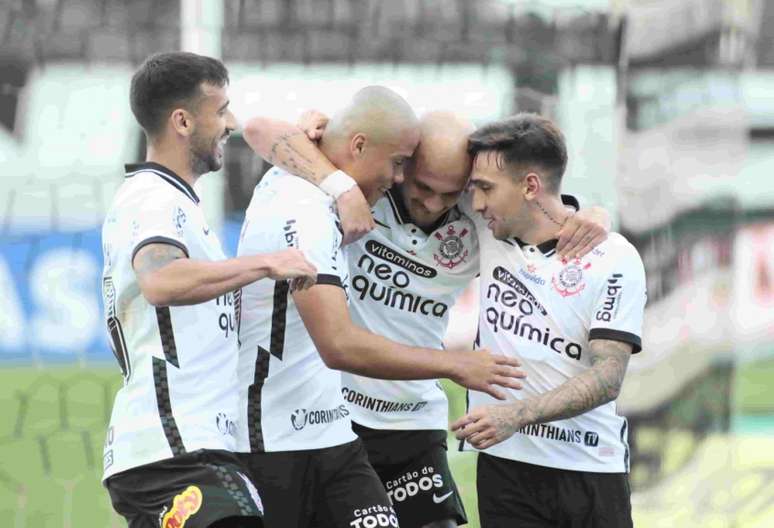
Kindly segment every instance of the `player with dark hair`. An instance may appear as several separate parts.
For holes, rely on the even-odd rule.
[[[479,449],[477,483],[481,526],[496,528],[517,526],[572,527],[623,527],[632,525],[628,478],[629,460],[626,419],[616,414],[616,402],[631,354],[641,351],[641,329],[646,296],[644,266],[635,248],[616,232],[584,257],[566,259],[556,257],[557,235],[569,218],[558,193],[568,157],[562,132],[549,120],[533,114],[520,114],[482,127],[471,135],[469,149],[474,161],[470,184],[473,190],[472,206],[481,248],[480,312],[477,345],[520,359],[528,375],[522,391],[509,391],[508,402],[502,404],[479,392],[469,391],[469,413],[451,425],[464,445]]]
[[[239,288],[263,278],[290,279],[294,288],[306,288],[315,282],[316,270],[296,248],[226,260],[218,240],[206,222],[193,186],[201,175],[222,167],[224,145],[236,125],[226,92],[228,73],[220,61],[187,52],[156,54],[145,61],[131,80],[131,109],[147,135],[147,162],[126,166],[126,179],[117,192],[104,223],[102,235],[104,263],[102,286],[106,320],[113,350],[124,376],[124,385],[116,395],[104,449],[104,481],[116,511],[126,518],[131,528],[149,527],[236,528],[262,526],[262,503],[258,494],[233,452],[239,427],[237,375],[237,305]]]
[[[415,153],[404,162],[404,174],[393,187],[375,196],[373,212],[377,228],[347,248],[346,261],[349,278],[349,310],[354,322],[371,331],[407,345],[442,349],[451,306],[479,271],[479,248],[473,220],[457,206],[470,175],[471,160],[467,151],[469,134],[475,129],[469,122],[449,112],[437,111],[426,113],[419,121],[420,141]],[[366,376],[344,371],[342,375],[342,394],[355,431],[364,443],[369,460],[385,486],[403,528],[444,528],[466,523],[467,518],[447,460],[448,401],[436,379],[401,380],[387,378],[381,371]],[[302,130],[286,123],[270,119],[254,120],[248,128],[250,144],[271,162],[283,167],[305,167],[298,173],[311,181],[338,168],[351,169],[324,144],[330,126],[326,117],[312,111],[304,116]],[[562,232],[568,256],[587,251],[606,236],[605,228],[586,218],[596,218],[598,211],[583,212],[573,217]],[[309,140],[323,138],[322,153]],[[584,234],[592,234],[588,248],[581,241]]]
[[[266,524],[280,527],[327,526],[345,527],[398,526],[389,496],[369,462],[365,448],[352,429],[349,409],[342,393],[341,371],[388,379],[430,380],[447,376],[460,384],[500,396],[498,385],[517,389],[518,361],[506,361],[485,351],[451,353],[440,350],[436,343],[417,344],[381,337],[381,329],[365,330],[350,314],[346,302],[359,294],[346,257],[350,247],[341,248],[342,237],[332,199],[315,186],[275,166],[258,183],[246,215],[237,254],[246,255],[288,247],[299,247],[318,268],[318,283],[307,291],[291,293],[283,281],[257,283],[243,289],[240,372],[243,412],[248,426],[239,442],[260,493],[266,499]],[[383,87],[371,86],[358,91],[351,102],[331,120],[321,139],[321,151],[358,184],[372,205],[379,201],[395,182],[403,181],[404,164],[416,148],[420,131],[412,109],[399,95]],[[391,248],[374,249],[383,256],[370,255],[369,272],[396,287],[381,287],[381,300],[392,310],[395,323],[400,325],[405,314],[433,312],[436,319],[444,309],[430,300],[404,294],[401,285],[420,279],[410,263],[390,266],[382,259]],[[257,151],[264,152],[265,131],[257,119],[245,124],[246,141]],[[298,158],[291,170],[305,174],[313,162]]]

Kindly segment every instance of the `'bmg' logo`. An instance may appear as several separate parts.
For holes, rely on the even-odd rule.
[[[596,447],[599,441],[599,437],[597,433],[589,431],[587,431],[584,436],[584,445],[591,447]]]

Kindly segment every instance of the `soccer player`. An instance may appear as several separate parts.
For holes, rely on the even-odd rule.
[[[246,424],[239,421],[237,375],[238,348],[235,290],[262,278],[293,279],[293,287],[304,288],[315,282],[316,270],[297,248],[226,260],[219,242],[205,220],[193,185],[201,175],[222,168],[224,144],[236,125],[226,93],[228,72],[218,60],[189,53],[165,53],[149,57],[131,78],[131,109],[147,136],[147,162],[127,166],[126,179],[115,196],[102,228],[104,265],[102,287],[108,329],[114,353],[124,375],[124,385],[116,395],[104,449],[104,481],[116,511],[126,518],[131,528],[151,527],[234,528],[261,526],[262,501],[233,452],[236,432]]]
[[[353,432],[338,370],[390,379],[432,379],[444,376],[499,397],[495,384],[518,389],[518,361],[505,362],[485,352],[451,353],[436,349],[410,347],[378,336],[354,324],[347,309],[347,299],[360,295],[351,282],[332,199],[315,186],[300,178],[290,178],[276,167],[268,172],[257,186],[245,218],[238,251],[239,256],[291,247],[299,247],[318,268],[318,283],[307,291],[290,294],[284,281],[258,283],[245,288],[242,299],[240,372],[244,410],[249,429],[240,444],[266,506],[266,526],[396,526],[397,522],[390,500],[367,459],[366,451]],[[412,155],[420,136],[417,120],[407,103],[395,93],[382,87],[368,87],[358,92],[351,103],[331,120],[321,140],[321,151],[356,180],[371,204],[376,202],[395,181],[401,181],[404,161]],[[439,312],[442,306],[430,306],[425,299],[409,298],[397,289],[416,278],[417,268],[392,266],[375,256],[369,273],[396,288],[383,287],[383,297],[398,310]],[[245,127],[246,141],[257,150],[262,135],[251,120]],[[292,502],[293,508],[280,506]]]
[[[471,165],[466,146],[474,126],[449,112],[430,112],[420,119],[420,143],[414,155],[405,162],[405,180],[387,191],[374,205],[376,229],[346,249],[350,280],[350,309],[354,321],[363,327],[407,345],[440,348],[448,323],[448,310],[479,270],[477,238],[472,220],[456,206],[468,179]],[[466,522],[466,516],[446,459],[446,432],[448,425],[448,402],[437,380],[381,380],[344,372],[342,376],[343,394],[357,434],[364,442],[370,461],[387,489],[402,526],[414,528],[455,526]],[[303,165],[310,180],[337,169],[312,146],[301,130],[280,121],[264,120],[256,123],[252,141],[257,151],[271,162],[288,167]],[[591,233],[591,247],[605,237],[605,228],[581,220],[585,213],[573,217],[562,232],[568,243],[579,229],[578,242]],[[302,126],[312,140],[318,138],[328,119],[315,113],[307,115]],[[566,245],[566,251],[586,251],[576,243]]]
[[[584,258],[558,259],[555,249],[557,234],[568,217],[558,195],[567,160],[564,136],[552,122],[536,115],[520,114],[478,129],[471,137],[473,204],[481,249],[480,314],[477,344],[520,359],[528,374],[522,391],[510,391],[508,402],[500,404],[481,392],[469,392],[469,413],[452,424],[458,438],[478,450],[477,487],[482,527],[501,528],[516,526],[575,527],[632,527],[628,478],[629,460],[626,419],[616,414],[615,400],[622,384],[630,355],[641,350],[641,327],[646,296],[644,267],[635,248],[619,234],[613,234]]]

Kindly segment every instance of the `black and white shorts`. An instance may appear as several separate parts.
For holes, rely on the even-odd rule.
[[[114,509],[127,519],[129,528],[207,528],[219,521],[227,519],[240,520],[239,526],[262,527],[262,501],[255,487],[234,453],[216,450],[199,450],[172,458],[137,467],[111,476],[105,481]]]
[[[309,450],[239,454],[240,459],[247,468],[265,504],[264,522],[267,528],[338,528],[342,527],[355,528],[398,527],[398,520],[382,484],[368,461],[362,441],[356,440],[339,446]]]
[[[434,521],[451,520],[456,521],[458,525],[465,524],[467,520],[463,504],[448,464],[447,455],[446,432],[439,430],[375,430],[353,423],[353,429],[363,441],[370,461],[385,487],[403,528],[418,528]]]
[[[554,527],[569,528],[623,528],[632,527],[630,492],[628,475],[624,473],[598,473],[564,470],[529,464],[479,453],[477,467],[477,481],[479,512],[482,528],[511,528],[515,526],[522,528]]]

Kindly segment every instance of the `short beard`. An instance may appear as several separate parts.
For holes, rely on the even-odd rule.
[[[211,172],[219,171],[222,167],[222,163],[216,159],[212,152],[206,152],[198,151],[195,145],[190,150],[191,167],[194,174],[201,175]]]

